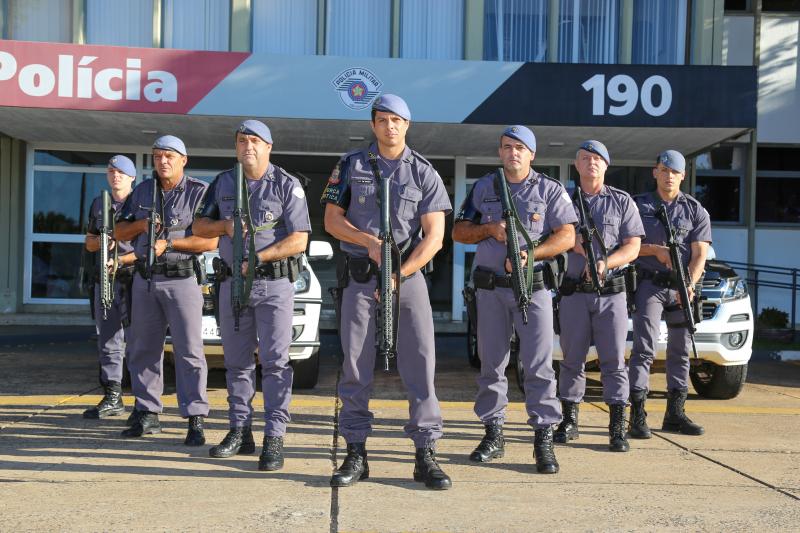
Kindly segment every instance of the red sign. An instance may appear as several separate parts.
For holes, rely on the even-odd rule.
[[[185,114],[251,54],[234,52],[216,52],[30,42],[2,40],[0,44],[0,106]]]

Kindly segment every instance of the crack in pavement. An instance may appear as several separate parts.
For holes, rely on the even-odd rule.
[[[4,436],[3,435],[2,431],[14,425],[32,418],[73,400],[97,391],[103,387],[99,386],[95,386],[87,391],[69,396],[65,397],[56,403],[45,407],[28,415],[24,416],[18,420],[15,420],[7,424],[0,426],[0,437]]]
[[[336,470],[337,466],[336,460],[338,451],[339,441],[338,423],[339,419],[340,407],[338,389],[339,382],[341,377],[341,365],[337,371],[334,399],[334,411],[333,428],[331,454],[332,472]],[[331,487],[330,523],[329,528],[330,533],[338,533],[339,502],[338,493],[338,487]]]
[[[671,439],[659,432],[654,432],[651,434],[689,453],[726,469],[750,480],[797,501],[800,501],[800,496],[795,495],[773,484],[749,474],[732,466],[710,457],[696,450],[683,445]],[[595,403],[592,403],[598,408],[608,413],[609,410]]]

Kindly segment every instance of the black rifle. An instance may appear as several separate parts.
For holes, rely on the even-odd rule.
[[[381,242],[381,262],[378,283],[379,301],[376,312],[376,345],[377,355],[384,358],[384,371],[389,373],[389,360],[397,356],[397,348],[400,288],[401,282],[401,256],[400,251],[393,237],[390,214],[390,177],[382,176],[377,163],[377,157],[371,153],[369,158],[373,173],[379,188],[379,195],[378,200],[380,212],[379,238]],[[396,278],[395,289],[392,288],[392,276],[393,272]]]
[[[103,319],[106,320],[108,311],[113,304],[114,296],[114,272],[109,272],[109,246],[113,229],[110,216],[111,206],[110,196],[108,191],[102,191],[101,196],[102,218],[101,216],[99,259],[99,272],[100,300],[103,311]],[[116,246],[115,248],[115,264],[116,262]],[[116,263],[112,269],[116,270]]]
[[[665,228],[667,236],[667,244],[669,251],[673,271],[677,279],[678,290],[681,300],[681,306],[689,333],[694,358],[697,359],[698,355],[695,341],[696,325],[692,303],[689,298],[688,288],[690,280],[682,262],[679,249],[679,245],[672,225],[667,212],[666,205],[662,203],[658,208],[656,212],[656,216]]]
[[[507,256],[511,263],[512,269],[511,273],[512,289],[525,325],[528,323],[527,310],[532,300],[532,289],[534,269],[534,244],[527,233],[518,216],[515,206],[512,202],[508,184],[502,167],[497,169],[495,189],[499,192],[503,213],[503,218],[506,224],[506,238]],[[523,270],[519,239],[521,234],[528,247],[528,260]]]
[[[599,297],[601,295],[602,283],[597,268],[597,260],[593,245],[594,236],[597,232],[592,220],[587,212],[584,195],[578,181],[575,192],[574,201],[578,207],[580,218],[580,225],[579,230],[590,276],[593,288]],[[601,248],[605,248],[602,236],[598,235]]]
[[[150,207],[140,205],[139,208],[150,213],[148,221],[148,244],[146,257],[144,278],[148,281],[148,292],[151,288],[153,270],[156,260],[156,243],[159,232],[158,227],[161,223],[162,218],[160,214],[161,208],[157,207],[160,203],[160,182],[156,171],[154,170],[152,174],[153,185],[152,200]]]
[[[232,242],[233,254],[231,270],[231,304],[234,317],[234,330],[239,332],[239,326],[241,310],[247,305],[256,269],[258,262],[255,249],[254,234],[252,230],[248,195],[242,165],[237,162],[234,171],[234,179],[235,187],[233,219],[233,235]],[[248,267],[246,276],[242,276],[242,266],[245,261],[244,252],[244,223],[248,228]]]

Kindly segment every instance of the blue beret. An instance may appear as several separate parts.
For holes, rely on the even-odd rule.
[[[506,128],[500,137],[505,136],[516,139],[526,145],[527,148],[532,152],[536,152],[536,139],[534,133],[527,127],[520,125],[513,125]]]
[[[237,133],[241,133],[247,135],[254,135],[259,137],[265,142],[269,144],[273,144],[270,130],[267,125],[257,120],[250,119],[242,122],[238,127],[236,131]]]
[[[128,176],[135,177],[136,175],[136,171],[135,164],[127,157],[123,155],[115,155],[110,159],[108,164],[109,168],[113,168],[118,170]]]
[[[685,172],[685,159],[683,155],[677,151],[673,150],[667,150],[658,155],[657,163],[660,163],[673,170],[679,172]]]
[[[186,156],[187,152],[183,141],[177,137],[170,135],[166,135],[156,139],[153,145],[153,149],[170,150],[176,152],[182,155]]]
[[[405,101],[397,95],[389,94],[383,94],[375,99],[372,105],[372,109],[376,111],[382,111],[392,113],[406,120],[410,121],[411,117],[410,111]]]
[[[599,141],[593,140],[587,140],[582,143],[579,148],[580,149],[596,154],[603,158],[608,166],[612,163],[607,149],[605,145]]]

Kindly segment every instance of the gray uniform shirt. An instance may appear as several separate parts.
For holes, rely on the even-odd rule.
[[[599,233],[593,240],[593,249],[597,259],[602,259],[603,255],[598,236],[602,240],[610,256],[616,248],[621,247],[625,239],[645,236],[644,228],[636,205],[629,194],[612,186],[603,185],[599,193],[595,195],[584,194],[584,198],[587,205],[587,214],[592,220]],[[570,250],[568,254],[567,277],[576,279],[580,278],[586,264],[585,257]],[[578,205],[573,203],[576,214],[579,218]],[[577,202],[577,197],[573,194],[573,199]]]
[[[298,179],[275,165],[270,163],[265,173],[259,180],[246,179],[252,223],[256,230],[255,237],[255,249],[260,251],[284,239],[290,234],[296,232],[312,232],[304,190]],[[235,203],[235,187],[233,170],[228,170],[218,175],[212,183],[206,195],[198,216],[218,220],[232,220]],[[226,235],[221,235],[219,242],[219,254],[227,264],[231,266],[233,257],[232,239]],[[246,257],[248,253],[246,246],[244,252]]]
[[[539,240],[557,228],[567,224],[575,224],[578,219],[569,196],[561,183],[545,175],[531,170],[527,178],[518,184],[509,183],[512,198],[521,221],[532,240]],[[477,224],[483,224],[502,220],[502,204],[494,184],[495,172],[482,177],[476,182],[466,198],[455,221],[465,220]],[[492,270],[498,274],[505,274],[506,244],[491,238],[487,238],[478,243],[474,264]],[[528,247],[520,236],[520,249],[524,251]]]
[[[163,223],[163,227],[157,239],[177,239],[191,236],[191,224],[208,186],[203,182],[185,175],[176,186],[169,191],[161,191],[157,203],[156,210],[159,214]],[[120,220],[128,222],[148,218],[152,209],[153,197],[153,188],[157,179],[147,179],[135,187],[125,203]],[[147,232],[141,232],[132,242],[134,251],[137,259],[142,260],[146,259],[149,239]],[[166,252],[156,259],[156,263],[173,262],[190,258],[195,254],[176,251]]]
[[[687,194],[680,192],[675,200],[667,204],[667,212],[672,225],[675,230],[684,267],[688,267],[691,257],[691,242],[712,242],[711,226],[709,214],[697,200]],[[656,212],[660,204],[664,203],[656,192],[635,195],[634,200],[639,210],[645,231],[645,236],[641,244],[666,245],[666,229],[656,216]],[[639,257],[636,262],[639,269],[655,271],[668,271],[667,267],[654,256]]]
[[[442,210],[446,215],[453,209],[441,178],[431,164],[416,152],[406,147],[399,160],[386,160],[379,155],[377,147],[374,143],[366,150],[360,150],[347,153],[338,162],[322,195],[321,204],[332,203],[346,209],[346,217],[358,230],[378,236],[380,226],[380,213],[377,200],[379,191],[369,160],[370,154],[376,154],[381,175],[390,175],[391,221],[394,239],[401,248],[412,237],[412,248],[421,238],[421,215]],[[341,250],[356,257],[365,257],[369,254],[366,248],[347,242],[341,242]]]

